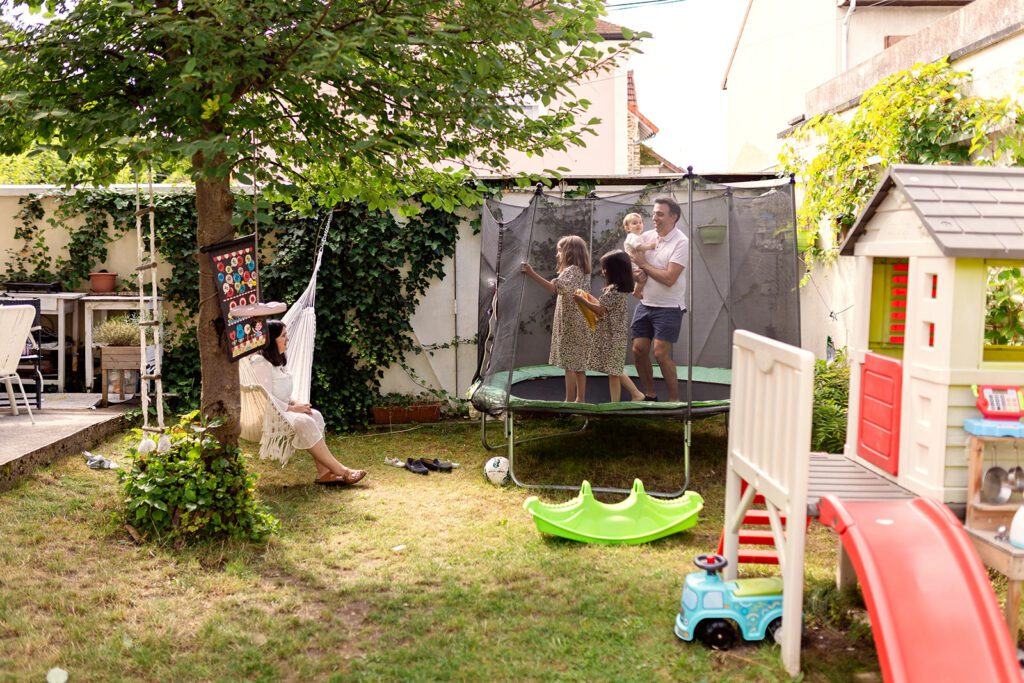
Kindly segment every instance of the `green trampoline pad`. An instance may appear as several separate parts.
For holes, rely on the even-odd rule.
[[[568,403],[564,401],[564,370],[548,365],[518,367],[510,374],[502,371],[470,387],[470,395],[475,408],[487,412],[525,410],[582,414],[622,414],[626,413],[683,414],[687,409],[686,401],[628,401],[610,402],[607,375],[588,372],[587,403]],[[731,369],[695,367],[693,369],[693,413],[703,415],[725,412],[728,408],[731,374]],[[688,367],[682,366],[677,368],[680,396],[685,396]],[[664,398],[666,394],[659,367],[654,367],[657,393]],[[624,372],[633,378],[637,377],[635,366],[626,366]],[[506,397],[505,385],[510,381],[511,390]]]

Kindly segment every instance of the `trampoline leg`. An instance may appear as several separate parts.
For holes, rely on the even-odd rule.
[[[515,446],[513,416],[511,411],[505,413],[505,420],[504,424],[505,430],[505,436],[507,448],[507,455],[509,462],[509,469],[510,477],[514,483],[518,486],[520,485],[515,476],[514,471],[514,450]]]
[[[481,445],[487,450],[495,450],[504,446],[504,444],[498,445],[491,445],[487,439],[487,426],[486,421],[487,415],[485,412],[481,412]]]
[[[528,489],[579,491],[580,485],[542,484],[534,484],[521,481],[515,473],[514,449],[516,444],[557,436],[562,436],[584,430],[590,422],[587,418],[579,430],[541,437],[535,437],[517,442],[514,438],[514,428],[512,412],[505,413],[505,433],[510,480],[518,487]],[[690,422],[688,421],[685,428],[684,449],[684,484],[679,490],[670,492],[652,491],[646,491],[649,496],[660,498],[676,498],[685,494],[688,488],[690,475],[689,467],[690,445]],[[593,492],[624,494],[631,494],[631,489],[611,487],[591,487]]]
[[[584,418],[584,422],[579,428],[568,431],[555,434],[536,436],[521,440],[516,442],[515,445],[552,438],[579,433],[585,430],[589,423],[589,418]],[[489,443],[487,437],[486,414],[481,413],[481,444],[487,450],[495,450],[508,447],[508,442],[495,445]],[[505,423],[505,435],[507,440],[510,431],[508,424],[511,419],[511,411],[506,411],[504,419]]]
[[[692,424],[692,419],[688,418],[685,423],[684,432],[684,483],[682,488],[684,492],[688,489],[690,477],[690,460],[691,446]]]

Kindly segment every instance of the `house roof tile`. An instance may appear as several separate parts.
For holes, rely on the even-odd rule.
[[[643,129],[640,136],[641,141],[649,139],[659,132],[659,128],[639,111],[637,100],[633,70],[627,71],[627,110],[636,116],[640,123]]]
[[[605,40],[622,40],[625,38],[621,26],[615,24],[602,19],[597,20],[596,32],[600,34]]]
[[[840,248],[841,255],[853,255],[855,244],[885,197],[895,187],[903,193],[926,229],[946,256],[957,257],[1024,259],[1024,168],[995,168],[991,167],[895,165],[891,166]]]

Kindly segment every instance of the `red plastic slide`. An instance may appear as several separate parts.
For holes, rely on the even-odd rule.
[[[984,566],[955,516],[943,505],[924,498],[892,502],[845,502],[833,496],[824,496],[820,506],[820,522],[835,529],[855,568],[869,611],[873,634],[884,680],[891,682],[952,681],[1021,682],[1015,650]]]

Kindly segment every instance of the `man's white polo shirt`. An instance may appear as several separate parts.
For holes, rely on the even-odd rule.
[[[679,276],[674,285],[667,287],[649,276],[644,286],[644,294],[642,302],[645,306],[676,308],[685,309],[686,279],[685,269],[688,265],[689,251],[689,240],[679,229],[675,228],[662,239],[655,230],[645,231],[641,236],[647,245],[656,241],[656,248],[645,253],[647,262],[655,268],[664,270],[668,268],[669,263],[675,263],[683,266],[684,270]]]

